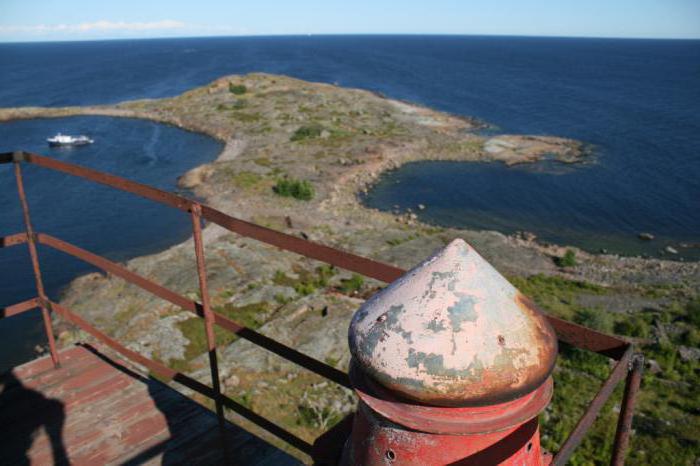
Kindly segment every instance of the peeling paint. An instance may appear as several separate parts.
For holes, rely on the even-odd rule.
[[[354,316],[349,331],[350,348],[360,367],[381,384],[407,397],[435,404],[480,404],[486,401],[506,401],[531,391],[541,385],[552,370],[557,350],[555,334],[539,311],[473,249],[462,240],[456,240],[400,278],[366,302]]]

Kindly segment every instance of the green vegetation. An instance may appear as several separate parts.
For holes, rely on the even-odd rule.
[[[343,293],[350,295],[355,294],[360,291],[364,283],[364,278],[360,275],[354,274],[348,279],[342,279],[341,284],[339,288]]]
[[[256,173],[252,172],[244,171],[234,173],[231,177],[234,184],[238,187],[246,189],[250,188],[258,184],[262,180],[262,176]]]
[[[237,95],[242,95],[246,93],[248,88],[244,85],[240,84],[229,83],[229,91],[234,94]]]
[[[190,362],[198,356],[207,352],[207,343],[203,318],[193,317],[177,323],[178,328],[189,342],[185,349],[185,355],[183,359],[169,362],[171,367],[180,371],[186,371],[190,369]],[[270,305],[264,301],[243,306],[235,306],[229,303],[219,307],[215,307],[214,311],[252,329],[256,329],[263,325]],[[214,326],[216,342],[218,346],[227,346],[238,338],[232,333],[218,326]]]
[[[577,265],[575,254],[574,250],[568,249],[565,253],[563,257],[559,258],[559,257],[554,259],[557,266],[565,268],[568,267],[573,267]]]
[[[294,142],[317,138],[320,137],[323,131],[323,127],[319,125],[313,125],[309,126],[303,126],[299,128],[294,132],[290,138],[290,141]]]
[[[240,122],[245,123],[253,123],[258,122],[262,120],[262,116],[259,112],[254,113],[250,113],[238,111],[230,113],[231,118]]]
[[[315,191],[312,184],[305,180],[300,180],[288,178],[280,178],[277,182],[273,189],[274,192],[279,195],[285,197],[292,197],[299,200],[310,200],[315,196]]]
[[[397,246],[406,242],[408,242],[414,239],[419,238],[420,234],[414,233],[416,234],[411,234],[401,238],[394,238],[387,240],[386,241],[387,244],[391,246]]]
[[[322,289],[328,287],[332,278],[337,273],[334,267],[328,265],[324,265],[316,268],[315,274],[299,267],[295,268],[294,272],[299,276],[296,279],[289,276],[280,270],[276,271],[273,277],[273,281],[276,285],[294,288],[295,292],[303,297],[313,293],[318,289]],[[277,296],[274,298],[277,300]],[[280,299],[284,299],[282,296]]]
[[[612,313],[602,309],[580,306],[577,297],[584,295],[605,295],[627,290],[609,289],[587,283],[566,280],[561,278],[537,275],[526,278],[518,277],[511,279],[515,286],[528,295],[545,311],[603,331],[638,338],[650,339],[639,348],[648,360],[653,360],[660,368],[660,372],[647,371],[644,375],[633,426],[635,433],[632,437],[627,464],[644,465],[670,464],[679,465],[693,465],[700,452],[700,405],[695,388],[700,384],[700,364],[696,361],[681,359],[677,346],[697,341],[700,301],[698,297],[653,308],[645,308],[626,313]],[[542,444],[549,452],[558,450],[610,372],[609,360],[602,356],[562,344],[554,376],[555,388],[553,402],[542,415]],[[602,410],[597,420],[570,460],[571,465],[608,464],[623,390],[621,385]],[[642,290],[645,295],[670,295],[651,288]],[[659,326],[675,330],[663,332],[665,337],[657,336]]]

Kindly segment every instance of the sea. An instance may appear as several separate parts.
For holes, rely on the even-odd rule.
[[[385,95],[483,121],[483,135],[512,134],[552,135],[577,139],[587,145],[584,163],[565,165],[552,160],[511,167],[493,163],[418,162],[385,174],[362,200],[367,206],[385,210],[414,210],[423,221],[439,225],[513,232],[530,231],[543,241],[576,246],[588,251],[687,260],[700,260],[700,41],[469,36],[357,36],[294,36],[170,39],[0,44],[0,107],[110,104],[133,99],[169,97],[231,73],[265,72],[375,91]],[[177,177],[193,167],[215,159],[222,144],[205,136],[147,121],[102,117],[73,117],[0,123],[0,152],[24,149],[112,173],[175,192]],[[118,261],[163,250],[190,235],[187,216],[136,197],[34,167],[23,168],[34,227]],[[0,373],[33,357],[35,346],[45,344],[38,311],[0,320]],[[26,247],[0,248],[0,308],[33,296],[35,289]],[[93,269],[62,254],[40,248],[40,260],[47,291],[54,300],[72,279]],[[23,227],[11,166],[0,166],[0,236],[21,231]],[[89,135],[96,141],[93,145],[68,149],[49,148],[44,140],[58,132]],[[638,239],[641,232],[655,236],[651,242]]]

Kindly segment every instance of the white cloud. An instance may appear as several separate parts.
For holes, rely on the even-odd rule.
[[[129,31],[141,31],[164,30],[182,29],[186,27],[185,23],[173,20],[164,20],[148,22],[118,22],[103,20],[76,24],[64,24],[21,26],[6,26],[0,25],[0,34],[12,34],[16,33],[25,34],[77,33],[83,33]]]

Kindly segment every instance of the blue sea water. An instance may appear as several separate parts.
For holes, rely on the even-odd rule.
[[[441,224],[506,231],[529,230],[550,241],[624,253],[656,255],[669,244],[680,252],[675,258],[698,259],[700,238],[700,41],[446,36],[316,36],[302,37],[213,38],[53,43],[0,44],[0,107],[32,105],[53,106],[111,103],[134,99],[172,96],[230,73],[268,72],[371,90],[457,114],[475,116],[495,126],[494,132],[554,135],[574,138],[591,145],[593,162],[568,168],[550,162],[511,168],[496,164],[421,163],[408,165],[384,177],[363,201],[377,208],[429,206],[418,214],[424,220]],[[173,190],[175,177],[191,167],[214,157],[218,149],[212,140],[165,126],[125,120],[91,118],[7,123],[0,125],[0,150],[22,148],[48,152],[41,141],[58,130],[89,133],[94,127],[103,132],[95,146],[68,154],[49,153]],[[94,211],[85,224],[54,220],[55,235],[93,242],[78,244],[121,258],[159,250],[188,233],[171,225],[166,213],[144,213],[155,230],[166,233],[158,244],[137,233],[124,239],[135,223],[110,224]],[[94,199],[69,182],[54,182],[43,173],[27,174],[36,190],[30,199],[36,218],[57,218],[89,207]],[[16,301],[31,290],[31,275],[15,273],[3,265],[0,306]],[[52,264],[41,256],[53,294],[84,269]],[[4,206],[16,202],[8,167],[0,167],[0,199]],[[123,220],[128,212],[138,214],[141,204],[114,199],[114,209],[125,209],[111,220]],[[0,340],[11,331],[10,319],[0,321]],[[642,230],[658,237],[646,244],[635,237]],[[0,225],[3,235],[12,211],[3,210]],[[134,135],[128,144],[122,139],[122,132]],[[7,360],[6,352],[0,347],[0,360]],[[149,153],[159,154],[149,166]],[[72,205],[62,201],[71,192]],[[62,188],[60,197],[53,192],[58,185]],[[1,259],[10,250],[0,250]]]

